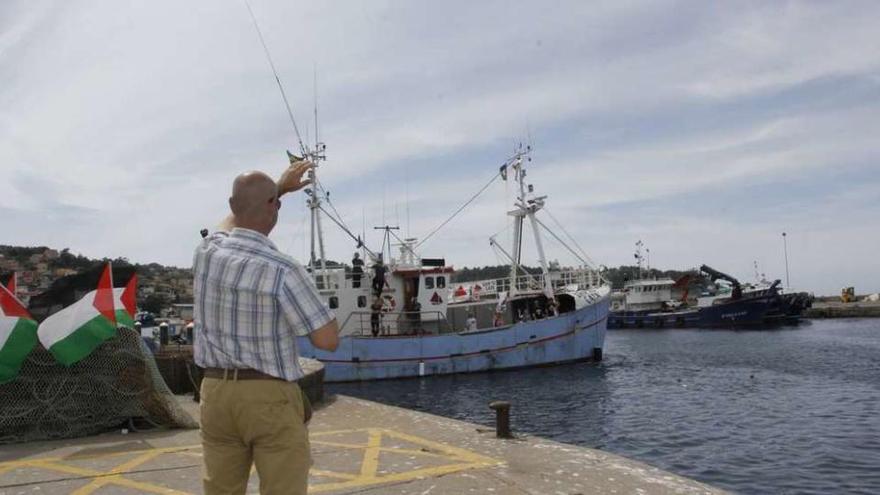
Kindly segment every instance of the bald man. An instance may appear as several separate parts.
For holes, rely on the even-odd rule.
[[[297,335],[307,335],[315,347],[332,351],[338,346],[338,329],[335,316],[322,301],[311,278],[301,265],[277,249],[268,236],[276,224],[282,196],[299,190],[311,181],[302,177],[314,166],[307,162],[297,162],[285,171],[277,183],[264,173],[256,171],[241,174],[234,180],[229,204],[231,212],[216,232],[203,239],[194,254],[194,355],[196,363],[205,369],[201,388],[200,419],[204,464],[203,485],[205,494],[245,494],[252,464],[256,466],[262,494],[305,494],[311,461],[303,395],[296,382],[304,374],[298,363]]]

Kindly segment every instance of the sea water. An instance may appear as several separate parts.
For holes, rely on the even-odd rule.
[[[612,452],[739,493],[880,493],[880,319],[808,320],[799,325],[768,330],[646,329],[610,330],[606,338],[605,359],[601,364],[580,364],[513,371],[333,385],[327,390],[491,426],[495,419],[487,404],[491,399],[512,401],[512,426],[515,431]]]

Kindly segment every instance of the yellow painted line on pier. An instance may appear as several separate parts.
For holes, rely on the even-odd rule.
[[[116,485],[129,488],[147,493],[153,493],[167,495],[191,495],[186,493],[161,486],[148,483],[131,480],[122,476],[113,475],[108,472],[103,472],[47,461],[34,460],[32,467],[38,468],[42,468],[67,474],[71,474],[86,478],[92,478],[93,482],[101,480],[106,476],[111,475],[109,480],[100,486],[111,485]]]
[[[381,447],[382,435],[381,431],[376,429],[370,429],[368,432],[369,437],[366,445],[360,472],[361,474],[361,479],[370,479],[375,477],[378,470],[379,456]]]
[[[72,492],[72,495],[90,495],[96,490],[106,485],[114,483],[122,480],[127,481],[121,475],[128,472],[145,463],[161,455],[163,453],[152,450],[140,455],[129,461],[114,467],[103,476],[95,479],[90,483]]]
[[[312,493],[322,493],[418,479],[436,477],[457,472],[495,466],[502,462],[465,449],[392,430],[379,428],[367,428],[358,430],[342,430],[317,432],[311,433],[311,444],[345,449],[362,450],[363,454],[359,475],[353,476],[349,473],[312,469],[312,475],[346,479],[344,481],[311,484],[308,490]],[[381,453],[398,454],[416,458],[421,457],[429,459],[434,463],[445,460],[448,464],[424,466],[397,472],[381,473]],[[323,440],[327,437],[351,435],[354,434],[366,434],[367,438],[365,443]],[[394,446],[389,444],[394,440],[403,441],[420,448],[418,449]],[[382,446],[387,438],[389,445]],[[332,453],[327,453],[328,457],[332,458]]]
[[[502,462],[465,449],[396,431],[382,428],[364,428],[343,430],[312,432],[310,443],[330,448],[325,452],[312,453],[317,462],[310,471],[313,480],[309,487],[310,493],[325,493],[440,476],[452,473],[495,466]],[[152,461],[162,461],[163,456],[201,457],[201,445],[145,449],[55,457],[33,458],[0,463],[0,491],[14,481],[8,478],[15,469],[24,468],[59,473],[84,480],[88,483],[70,493],[77,495],[89,495],[99,490],[123,487],[137,492],[167,495],[187,495],[189,493],[153,483],[133,480],[125,476],[138,473],[145,463]],[[82,461],[110,459],[127,455],[125,460],[106,470],[89,469],[81,465]],[[389,463],[383,454],[394,454],[409,459],[404,466]],[[343,456],[349,461],[341,464],[339,451],[360,452],[360,457]],[[200,478],[201,470],[188,466],[180,469],[190,469],[195,477]],[[48,480],[41,483],[52,483]]]

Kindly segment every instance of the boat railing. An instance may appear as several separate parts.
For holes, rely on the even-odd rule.
[[[453,302],[459,302],[464,301],[497,298],[506,293],[510,293],[511,285],[510,277],[466,282],[453,284]],[[552,271],[548,274],[553,290],[560,290],[567,287],[576,286],[578,290],[584,290],[601,285],[604,281],[599,273],[591,269],[574,269],[576,270]],[[545,274],[524,274],[515,278],[516,291],[520,293],[540,293],[544,291]]]
[[[440,334],[454,332],[443,311],[380,311],[379,316],[379,336],[407,336]],[[372,336],[372,320],[374,313],[370,311],[354,311],[345,319],[340,328],[340,334],[358,336]]]

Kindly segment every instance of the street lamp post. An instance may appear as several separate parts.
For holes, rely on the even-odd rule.
[[[787,236],[786,232],[783,232],[782,235],[784,246],[785,267],[786,273],[786,288],[790,288],[789,266],[787,252]]]

